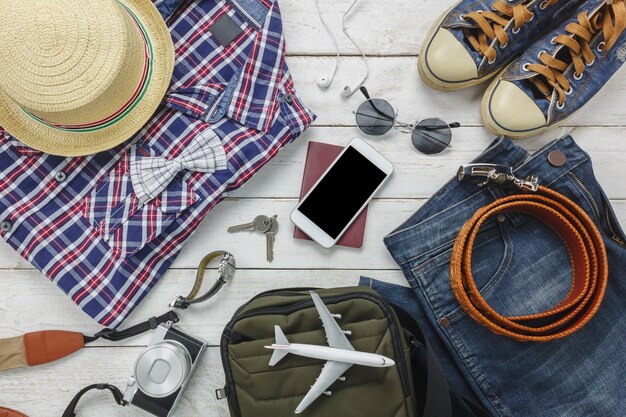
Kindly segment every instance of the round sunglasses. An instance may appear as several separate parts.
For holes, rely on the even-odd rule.
[[[368,135],[375,136],[379,136],[386,133],[394,127],[404,133],[410,133],[413,145],[417,150],[425,154],[438,154],[450,146],[452,135],[451,129],[460,127],[460,123],[456,122],[449,124],[438,118],[430,118],[424,119],[414,124],[409,124],[397,121],[397,113],[387,100],[376,98],[371,98],[366,88],[364,86],[359,89],[366,99],[358,108],[355,114],[357,125],[362,132]]]

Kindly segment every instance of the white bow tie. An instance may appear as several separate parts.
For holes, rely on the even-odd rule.
[[[162,193],[180,172],[184,170],[199,172],[210,173],[227,168],[227,161],[225,151],[220,139],[214,132],[208,130],[206,135],[199,135],[186,147],[178,157],[169,160],[162,157],[136,157],[136,152],[132,152],[130,167],[130,176],[135,193],[140,202],[144,204],[152,200]]]

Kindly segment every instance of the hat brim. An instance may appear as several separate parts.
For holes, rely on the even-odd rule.
[[[123,118],[114,124],[94,131],[78,132],[59,129],[42,123],[29,115],[7,95],[0,90],[0,126],[17,139],[30,147],[50,154],[69,157],[89,155],[110,149],[132,138],[149,120],[153,116],[166,93],[171,81],[174,67],[174,48],[170,32],[157,9],[150,0],[117,0],[136,15],[145,30],[153,49],[152,58],[152,76],[144,95],[134,108]]]

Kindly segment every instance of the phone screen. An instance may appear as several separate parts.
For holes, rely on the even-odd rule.
[[[339,235],[385,179],[386,174],[354,148],[350,146],[336,162],[300,205],[299,210],[302,213],[332,238],[336,239]]]

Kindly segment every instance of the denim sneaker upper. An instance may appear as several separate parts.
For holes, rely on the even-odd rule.
[[[475,84],[492,75],[506,64],[537,37],[539,33],[570,16],[572,11],[584,0],[462,0],[438,20],[425,41],[421,56],[420,66],[429,80],[445,88],[454,88],[455,83],[464,86]]]
[[[524,136],[536,133],[563,122],[592,98],[622,65],[626,59],[626,11],[625,0],[588,0],[567,20],[533,44],[494,81],[485,97],[483,108],[486,124],[498,133],[516,136]]]

